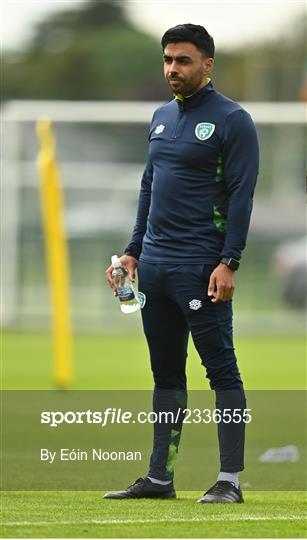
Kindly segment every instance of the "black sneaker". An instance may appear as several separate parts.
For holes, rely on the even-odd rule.
[[[236,488],[232,482],[226,481],[217,481],[215,485],[214,485],[206,492],[202,498],[196,502],[203,503],[243,503],[244,501],[240,487]]]
[[[176,498],[176,493],[174,489],[173,482],[166,485],[156,484],[150,481],[148,477],[137,479],[133,484],[123,491],[113,492],[106,493],[103,498],[114,499],[146,498],[162,498],[160,499]]]

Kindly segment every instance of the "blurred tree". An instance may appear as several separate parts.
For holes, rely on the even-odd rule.
[[[157,40],[133,28],[126,19],[122,4],[111,1],[92,0],[82,5],[79,10],[69,10],[53,15],[38,25],[33,39],[24,53],[13,54],[7,53],[3,55],[3,98],[60,99],[137,99],[162,99],[169,95],[161,76],[161,49]]]
[[[119,4],[108,0],[102,2],[95,0],[90,0],[85,4],[81,5],[79,9],[70,10],[61,12],[42,22],[38,27],[32,42],[32,47],[37,50],[49,48],[49,43],[53,46],[59,37],[71,36],[81,30],[87,29],[100,31],[102,28],[118,26],[128,27],[128,23],[125,18],[124,13]]]
[[[53,15],[38,25],[32,41],[23,52],[3,54],[2,67],[3,78],[2,99],[18,98],[23,99],[66,99],[85,100],[116,99],[139,100],[145,99],[168,100],[171,94],[163,80],[160,45],[158,40],[133,28],[126,16],[123,2],[89,0],[76,9],[72,9]],[[236,100],[277,101],[298,100],[302,95],[303,73],[305,49],[306,22],[303,17],[296,21],[295,32],[270,42],[261,42],[231,51],[218,50],[215,67],[212,77],[216,88]]]
[[[291,100],[295,101],[301,99],[301,89],[305,72],[304,68],[306,60],[306,17],[297,18],[297,19],[287,34],[283,33],[275,40],[261,44],[256,47],[249,47],[242,53],[242,60],[244,64],[245,78],[245,93],[250,100],[266,100],[287,101]]]

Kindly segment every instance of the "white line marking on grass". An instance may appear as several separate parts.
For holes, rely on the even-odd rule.
[[[25,526],[72,525],[97,525],[120,524],[144,524],[178,522],[202,522],[233,521],[233,522],[242,521],[301,521],[304,516],[294,515],[278,515],[269,517],[265,516],[249,516],[219,515],[213,516],[209,516],[190,518],[182,518],[174,519],[170,518],[160,519],[145,519],[141,520],[123,519],[90,520],[76,521],[66,520],[54,522],[50,521],[38,521],[2,522],[2,526]]]

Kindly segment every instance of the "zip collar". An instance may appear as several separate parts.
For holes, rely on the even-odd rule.
[[[184,97],[179,94],[174,94],[176,102],[180,108],[189,109],[194,107],[200,104],[207,96],[209,94],[214,91],[214,89],[210,79],[208,79],[208,82],[199,90],[195,93],[189,96]]]

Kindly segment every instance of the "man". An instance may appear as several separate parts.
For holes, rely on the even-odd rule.
[[[190,332],[216,396],[216,409],[241,410],[242,422],[218,423],[218,434],[221,468],[215,485],[210,488],[198,502],[243,502],[237,474],[243,470],[245,395],[234,351],[232,333],[232,298],[235,286],[235,275],[246,241],[258,168],[258,146],[256,132],[249,114],[236,103],[216,91],[208,77],[214,63],[214,41],[202,25],[182,24],[168,30],[162,39],[165,78],[174,94],[174,99],[154,112],[149,135],[149,156],[142,180],[136,220],[131,240],[121,259],[122,265],[126,267],[133,281],[138,266],[139,288],[147,298],[142,314],[143,325],[149,348],[152,370],[155,383],[153,405],[155,411],[176,411],[185,409],[187,395],[185,370],[188,336]],[[106,498],[176,497],[173,484],[174,464],[174,449],[178,450],[183,418],[181,413],[176,424],[154,424],[154,442],[148,475],[139,479],[125,490],[106,494]],[[111,266],[106,271],[107,282],[115,289]]]

